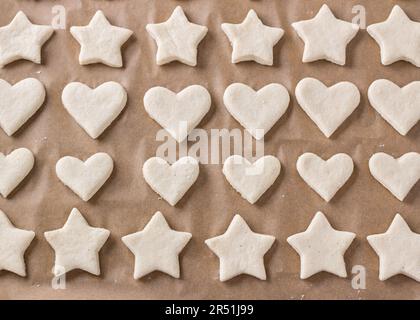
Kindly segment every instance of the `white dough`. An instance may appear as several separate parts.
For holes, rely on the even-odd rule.
[[[124,88],[117,82],[110,81],[104,83],[93,89],[82,83],[76,82],[69,83],[64,89],[62,93],[62,101],[65,108],[78,124],[94,139],[100,136],[103,132],[115,119],[125,107],[127,100],[127,94]]]
[[[405,136],[409,131],[420,119],[420,81],[414,81],[401,88],[389,80],[381,79],[373,82],[370,86],[368,92],[368,97],[371,104],[380,115],[396,130],[402,135]]]
[[[16,274],[23,277],[26,277],[26,269],[24,257],[25,252],[36,235],[33,231],[29,231],[16,228],[12,224],[5,213],[0,209],[0,271],[5,270]]]
[[[83,65],[95,63],[101,63],[113,67],[122,67],[123,65],[121,53],[121,47],[133,33],[131,30],[111,25],[101,10],[98,10],[93,17],[89,24],[85,26],[72,26],[69,31],[81,46],[79,58],[79,63]]]
[[[14,150],[5,156],[4,154],[0,152],[0,192],[5,199],[22,181],[29,173],[33,168],[35,159],[31,151],[25,148],[20,148]]]
[[[398,200],[403,201],[412,188],[420,178],[420,154],[415,152],[411,152],[403,155],[399,158],[395,159],[391,156],[385,153],[377,153],[372,156],[369,161],[369,168],[373,177],[377,180],[395,196]]]
[[[280,28],[271,27],[264,25],[257,15],[255,11],[251,9],[242,23],[237,24],[225,23],[221,25],[222,29],[228,38],[233,48],[232,55],[232,63],[236,63],[244,61],[254,61],[263,65],[273,65],[273,48],[282,37],[284,33],[284,30]]]
[[[251,164],[248,160],[239,155],[232,155],[225,160],[223,167],[223,173],[228,181],[236,191],[240,193],[242,197],[252,204],[254,204],[266,191],[275,181],[279,175],[281,170],[281,166],[280,162],[276,157],[269,155],[260,158]]]
[[[228,228],[224,234],[206,240],[205,242],[210,249],[219,257],[220,265],[220,270],[219,274],[221,282],[229,280],[241,274],[247,274],[255,277],[261,280],[266,280],[266,273],[264,263],[264,256],[271,247],[275,240],[274,236],[256,233],[251,230],[243,218],[238,214],[234,216]]]
[[[62,228],[46,232],[44,234],[47,241],[55,251],[55,263],[53,272],[55,276],[59,276],[76,269],[80,269],[95,275],[100,275],[99,252],[109,237],[110,231],[106,229],[91,227],[77,208],[73,208],[66,223]]]
[[[356,35],[359,29],[359,25],[337,19],[326,4],[324,4],[314,18],[293,23],[292,26],[305,44],[302,62],[312,62],[318,60],[326,60],[339,65],[345,65],[346,61],[346,49],[347,45]]]
[[[367,236],[367,240],[379,257],[380,262],[379,269],[379,279],[383,281],[398,274],[402,274],[415,280],[420,282],[420,250],[420,234],[413,232],[401,215],[396,214],[391,224],[385,233]]]
[[[389,65],[397,61],[402,60],[409,62],[418,67],[420,67],[420,53],[419,49],[420,45],[420,23],[411,20],[401,8],[395,4],[387,20],[382,22],[370,25],[367,27],[367,31],[372,38],[379,44],[381,52],[381,61],[383,65]]]
[[[50,38],[54,31],[53,27],[46,25],[40,25],[32,24],[27,17],[22,11],[19,11],[9,25],[0,28],[0,68],[2,68],[6,65],[14,61],[22,59],[28,60],[38,64],[41,64],[41,46]]]
[[[207,89],[199,85],[193,85],[185,88],[181,91],[177,93],[163,87],[154,87],[148,90],[144,97],[144,107],[149,116],[164,128],[173,138],[179,142],[184,141],[192,130],[198,125],[209,110],[211,105],[211,97]]]
[[[0,125],[7,135],[10,136],[14,134],[29,118],[33,116],[43,103],[46,95],[44,86],[39,80],[32,78],[27,78],[20,81],[13,85],[11,85],[6,81],[0,79]]]
[[[296,166],[297,170],[304,181],[326,201],[329,202],[337,192],[346,182],[352,174],[354,167],[352,158],[346,154],[342,153],[336,154],[327,160],[325,161],[317,155],[312,153],[304,153],[298,158]]]
[[[325,215],[321,212],[317,212],[306,231],[288,237],[287,241],[299,255],[301,259],[301,266],[300,279],[306,279],[317,273],[324,271],[334,274],[340,277],[347,277],[344,255],[346,251],[356,236],[354,233],[336,230],[332,228]]]
[[[190,66],[197,66],[197,47],[208,31],[207,27],[189,22],[181,7],[177,6],[170,17],[166,22],[154,24],[147,24],[146,29],[153,39],[155,40],[158,47],[156,57],[156,64],[161,65],[174,61],[179,61]]]
[[[135,256],[134,279],[138,279],[154,271],[160,271],[168,274],[175,278],[180,278],[180,269],[178,256],[183,249],[192,237],[191,233],[176,231],[170,228],[165,218],[162,213],[157,211],[142,231],[130,234],[121,238],[124,243]]]
[[[199,162],[194,158],[187,156],[180,159],[171,165],[168,164],[164,159],[157,157],[152,157],[145,162],[143,166],[143,175],[146,181],[153,190],[157,193],[171,205],[174,206],[184,195],[194,183],[197,179],[199,174]]]
[[[357,107],[360,102],[360,93],[356,86],[349,82],[340,82],[330,87],[326,87],[323,83],[316,79],[312,78],[303,78],[297,85],[295,92],[298,103],[302,108],[315,123],[328,139],[337,129],[350,115]]]
[[[231,114],[255,139],[259,140],[263,138],[266,133],[270,130],[286,111],[290,101],[290,97],[286,88],[279,84],[273,83],[265,86],[256,92],[250,87],[241,83],[234,83],[225,89],[223,100],[227,109]]]
[[[58,178],[84,201],[88,201],[103,185],[110,176],[113,170],[113,160],[107,153],[96,153],[90,157],[84,162],[75,157],[67,156],[64,157],[59,160],[56,165],[56,173]]]

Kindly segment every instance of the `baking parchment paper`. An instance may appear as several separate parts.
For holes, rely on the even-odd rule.
[[[378,258],[366,241],[366,235],[385,232],[396,212],[401,213],[413,230],[420,233],[420,184],[413,188],[406,201],[400,202],[371,177],[368,168],[368,159],[373,153],[383,151],[397,156],[410,151],[419,151],[420,125],[415,126],[405,138],[401,136],[377,114],[367,101],[367,90],[371,82],[380,78],[390,79],[401,86],[420,78],[420,70],[409,63],[399,62],[389,66],[381,66],[378,45],[363,29],[348,46],[346,67],[326,62],[301,63],[303,44],[291,27],[291,22],[312,18],[323,3],[327,3],[338,18],[351,21],[353,5],[364,5],[368,24],[384,21],[395,4],[400,4],[412,19],[420,21],[420,1],[358,0],[256,0],[130,0],[96,1],[91,0],[33,1],[1,0],[0,25],[7,25],[19,9],[23,10],[33,23],[46,24],[51,23],[53,5],[63,5],[67,14],[67,30],[57,30],[42,50],[42,66],[20,60],[0,70],[0,77],[13,83],[28,77],[36,77],[45,84],[47,91],[46,103],[27,124],[11,138],[0,132],[0,152],[7,153],[18,147],[27,147],[35,153],[36,163],[32,172],[8,200],[0,198],[0,207],[17,227],[36,231],[36,237],[26,254],[28,278],[21,278],[8,272],[0,272],[0,299],[298,299],[420,299],[420,284],[404,276],[396,276],[385,282],[378,281]],[[282,175],[256,205],[250,205],[237,194],[223,177],[221,164],[203,165],[197,182],[175,208],[171,207],[148,187],[142,177],[141,168],[145,160],[152,156],[161,143],[154,138],[161,127],[146,115],[142,101],[145,91],[158,84],[176,92],[193,83],[207,87],[212,97],[212,109],[199,126],[207,130],[214,128],[241,128],[225,109],[222,99],[224,89],[233,82],[243,82],[257,89],[271,82],[277,82],[286,86],[292,97],[288,111],[267,135],[265,141],[265,153],[278,156],[282,164]],[[91,225],[109,229],[112,234],[100,253],[102,274],[98,277],[75,270],[67,275],[65,291],[51,288],[54,253],[43,236],[43,231],[61,228],[73,207],[78,207]],[[173,229],[192,232],[193,237],[180,256],[181,280],[156,272],[138,281],[132,280],[134,257],[120,240],[122,236],[142,229],[156,210],[162,211]],[[236,212],[242,215],[255,232],[274,235],[278,240],[265,257],[268,281],[261,281],[249,276],[240,276],[225,283],[218,282],[219,259],[204,245],[204,240],[224,232]],[[357,238],[345,255],[349,278],[343,279],[323,273],[304,281],[299,279],[300,264],[298,255],[286,242],[287,236],[305,230],[317,210],[323,211],[336,229],[356,232]],[[76,123],[61,105],[61,92],[66,84],[73,81],[83,82],[93,87],[110,80],[119,81],[128,91],[128,102],[124,111],[98,140],[91,139]],[[295,102],[294,89],[298,81],[305,77],[315,77],[329,85],[345,80],[355,83],[362,93],[361,104],[332,137],[328,140]],[[165,21],[177,5],[181,5],[191,22],[208,26],[209,32],[199,46],[198,66],[194,68],[179,63],[157,66],[155,62],[156,45],[144,28],[147,23]],[[102,65],[80,66],[78,62],[79,45],[68,31],[71,25],[86,25],[98,8],[102,9],[112,24],[132,29],[136,33],[123,47],[124,68],[112,68]],[[274,67],[269,67],[250,62],[231,64],[231,47],[220,27],[221,22],[240,23],[252,7],[266,25],[284,28],[285,34],[274,50]],[[350,180],[329,204],[325,202],[302,181],[295,168],[297,157],[304,152],[314,152],[325,158],[340,152],[348,153],[355,161],[355,170]],[[85,159],[99,150],[109,153],[115,161],[114,171],[110,179],[88,204],[82,201],[59,181],[55,174],[55,163],[61,156],[70,155]],[[366,289],[352,289],[351,272],[354,265],[366,267]]]

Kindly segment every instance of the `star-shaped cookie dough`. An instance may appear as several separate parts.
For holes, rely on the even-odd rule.
[[[271,247],[275,240],[274,236],[255,233],[249,227],[246,222],[238,213],[234,217],[227,230],[224,234],[206,240],[205,242],[212,251],[219,257],[220,263],[220,281],[226,281],[241,274],[246,274],[251,275],[261,280],[266,280],[266,273],[264,263],[264,256]]]
[[[81,47],[79,57],[79,63],[82,65],[97,63],[101,63],[113,67],[122,67],[123,65],[121,50],[122,45],[129,39],[133,32],[128,29],[111,25],[105,16],[103,12],[99,10],[95,14],[87,26],[71,26],[70,31],[73,36],[79,43]]]
[[[100,275],[99,252],[110,235],[110,231],[100,228],[91,227],[77,208],[73,208],[64,226],[60,229],[49,231],[44,233],[46,239],[54,250],[56,255],[55,260],[54,275],[58,276],[76,269],[80,269],[96,275]]]
[[[22,277],[26,276],[26,270],[24,258],[25,251],[29,246],[35,236],[35,232],[19,229],[14,227],[4,212],[0,210],[0,270],[6,270],[14,273]]]
[[[238,24],[224,23],[221,25],[222,29],[227,36],[232,46],[232,63],[237,63],[243,61],[254,61],[263,65],[273,65],[273,48],[283,35],[284,34],[284,30],[280,28],[271,27],[264,25],[257,15],[255,11],[251,9],[242,23]]]
[[[135,256],[134,279],[138,279],[154,271],[160,271],[168,274],[175,278],[180,278],[180,273],[179,260],[178,256],[183,249],[192,237],[191,233],[183,232],[179,232],[171,229],[161,212],[156,212],[143,230],[123,237],[122,240],[125,244]]]
[[[381,53],[381,61],[383,65],[388,65],[400,60],[407,61],[420,68],[420,23],[411,20],[401,8],[397,5],[395,5],[386,21],[368,26],[367,30],[371,37],[373,37],[380,47]]]
[[[32,24],[27,17],[22,11],[19,11],[9,25],[0,28],[0,66],[1,68],[10,63],[17,60],[22,59],[28,60],[38,64],[41,64],[41,47],[51,36],[54,30],[51,26],[45,25],[40,25]]]
[[[396,214],[390,226],[386,232],[382,234],[371,235],[367,237],[369,243],[379,257],[380,262],[379,271],[379,279],[383,281],[398,274],[402,274],[415,280],[420,282],[420,234],[412,232],[410,228],[401,215]]]
[[[301,259],[301,267],[300,278],[304,279],[308,278],[317,273],[324,271],[334,274],[340,277],[347,277],[344,255],[346,251],[354,239],[356,235],[350,232],[340,231],[333,229],[325,216],[322,212],[317,212],[310,224],[305,232],[299,233],[291,236],[287,238],[287,242],[297,251]]]
[[[325,3],[314,18],[293,23],[292,26],[305,44],[302,62],[312,62],[318,60],[326,60],[339,65],[345,65],[346,59],[346,49],[347,45],[355,36],[359,30],[359,26],[336,18],[328,6]]]
[[[151,36],[156,42],[158,47],[156,57],[156,61],[157,65],[162,65],[174,61],[179,61],[190,66],[196,66],[197,62],[197,47],[208,31],[207,27],[189,22],[181,7],[177,6],[170,17],[166,22],[155,24],[147,24],[146,29]]]

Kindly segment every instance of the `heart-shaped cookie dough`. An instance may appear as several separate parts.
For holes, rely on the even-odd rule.
[[[199,163],[195,158],[187,156],[180,159],[171,165],[168,164],[164,159],[157,157],[152,157],[145,162],[143,166],[143,175],[146,181],[155,192],[157,193],[171,205],[175,206],[177,202],[181,199],[188,190],[194,183],[198,177],[199,173]]]
[[[357,107],[360,102],[360,93],[356,86],[349,82],[341,82],[327,88],[323,83],[316,79],[312,78],[303,78],[297,85],[295,92],[298,103],[319,128],[328,139],[336,130],[350,115]]]
[[[43,103],[46,95],[44,86],[39,80],[32,78],[28,78],[23,80],[22,80],[12,86],[7,82],[1,79],[0,80],[0,125],[7,135],[10,136],[14,134],[29,118],[33,116]]]
[[[148,90],[144,97],[144,103],[145,109],[149,116],[162,126],[176,141],[181,142],[185,140],[190,132],[197,126],[209,110],[211,105],[211,98],[207,89],[199,85],[192,85],[184,89],[178,93],[175,93],[170,90],[163,87],[154,87]]]
[[[32,170],[35,160],[33,155],[31,151],[25,148],[20,148],[14,150],[6,156],[2,153],[0,153],[0,192],[5,199],[21,182],[28,174]]]
[[[354,167],[352,158],[346,154],[342,153],[336,154],[327,160],[325,161],[317,155],[312,153],[303,153],[298,159],[296,165],[298,173],[306,183],[326,201],[329,202],[337,192],[346,182],[352,174]]]
[[[84,201],[88,201],[103,185],[110,176],[113,170],[113,159],[106,153],[96,153],[90,157],[84,162],[72,156],[66,156],[60,159],[56,164],[56,173],[58,178]]]
[[[279,175],[281,170],[281,166],[280,162],[276,157],[269,155],[260,158],[253,163],[251,163],[246,159],[239,155],[232,155],[225,160],[223,167],[223,173],[228,181],[236,191],[240,193],[242,197],[252,204],[254,204],[266,191],[275,181]]]
[[[389,80],[381,79],[373,82],[370,86],[368,92],[368,97],[371,104],[380,115],[396,130],[402,135],[405,136],[409,131],[420,119],[420,81],[414,81],[401,88]]]
[[[227,109],[231,114],[255,139],[260,140],[267,133],[286,111],[290,101],[290,97],[286,88],[279,84],[274,83],[267,85],[256,92],[250,87],[241,83],[234,83],[225,89],[223,100]]]
[[[64,89],[62,93],[62,101],[64,106],[69,113],[82,128],[94,139],[100,136],[103,132],[115,119],[125,107],[127,100],[127,94],[124,88],[117,82],[110,81],[102,84],[94,89],[92,89],[83,83],[77,82],[69,83]]]
[[[420,154],[415,152],[409,152],[397,159],[385,153],[377,153],[372,156],[369,161],[369,168],[373,177],[377,180],[397,198],[402,202],[412,188],[420,178]]]

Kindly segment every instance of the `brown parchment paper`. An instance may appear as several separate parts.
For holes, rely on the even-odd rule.
[[[313,17],[323,3],[327,3],[338,17],[349,21],[353,18],[352,7],[358,4],[365,6],[368,24],[385,20],[394,4],[400,4],[412,19],[420,21],[420,1],[358,0],[262,0],[258,1],[242,0],[130,0],[96,1],[91,0],[35,1],[1,0],[0,25],[7,25],[19,9],[23,10],[35,24],[49,24],[52,18],[52,6],[62,4],[67,11],[67,30],[58,29],[42,50],[43,65],[22,61],[15,62],[0,70],[0,77],[13,83],[27,77],[36,77],[46,85],[47,100],[37,114],[12,138],[0,132],[0,152],[7,153],[18,147],[27,147],[35,153],[36,161],[35,168],[8,200],[0,198],[0,207],[17,227],[36,231],[36,237],[26,254],[28,277],[22,278],[6,272],[0,272],[0,298],[7,299],[262,299],[420,299],[420,284],[403,276],[397,276],[385,282],[378,281],[378,258],[365,239],[368,234],[385,232],[397,211],[402,214],[414,231],[420,232],[420,185],[415,186],[405,202],[400,202],[371,177],[368,168],[368,159],[375,152],[383,151],[397,156],[410,151],[419,151],[420,125],[414,127],[406,137],[402,137],[383,120],[368,103],[366,93],[370,83],[379,78],[387,78],[402,86],[420,78],[420,69],[402,61],[386,67],[381,65],[378,45],[362,29],[348,47],[346,67],[342,67],[328,62],[301,63],[303,44],[291,27],[292,22]],[[201,165],[198,181],[176,207],[171,207],[147,186],[141,174],[141,167],[161,143],[154,138],[160,126],[147,116],[142,101],[145,91],[158,84],[177,92],[190,84],[202,84],[212,95],[212,109],[199,126],[207,130],[213,128],[241,128],[225,109],[222,99],[224,89],[233,82],[243,82],[257,89],[271,82],[279,82],[286,86],[292,97],[288,111],[266,136],[265,153],[279,157],[283,166],[281,176],[256,205],[250,205],[237,194],[224,178],[221,165]],[[74,271],[67,275],[65,290],[53,290],[51,284],[54,253],[43,237],[43,232],[62,227],[72,207],[78,207],[92,226],[105,227],[112,233],[100,254],[102,274],[96,277],[84,272]],[[218,282],[219,259],[203,244],[205,239],[223,233],[236,212],[241,214],[255,232],[274,235],[278,240],[265,257],[268,281],[261,281],[249,276],[240,276],[225,283]],[[323,273],[304,281],[299,279],[300,262],[297,254],[285,241],[287,236],[305,230],[317,210],[323,211],[336,229],[356,232],[357,238],[345,255],[349,279],[343,279]],[[162,211],[173,229],[192,232],[193,238],[180,256],[181,280],[156,272],[138,281],[133,280],[134,257],[120,240],[122,236],[142,229],[156,210]],[[127,89],[129,98],[125,110],[98,140],[91,139],[76,123],[61,105],[61,91],[70,81],[81,81],[93,87],[110,80],[118,81]],[[327,139],[296,103],[293,90],[299,80],[307,76],[315,77],[329,85],[345,80],[355,83],[362,93],[361,104],[331,139]],[[144,29],[147,23],[165,21],[177,5],[181,5],[192,22],[208,26],[209,31],[199,47],[198,66],[194,68],[178,63],[158,67],[155,62],[156,45]],[[132,29],[136,33],[123,48],[124,68],[112,68],[102,65],[80,66],[78,62],[79,46],[68,31],[71,25],[86,25],[97,9],[103,10],[112,24]],[[231,47],[220,27],[221,22],[240,23],[251,8],[255,9],[265,24],[284,28],[286,34],[274,50],[274,67],[267,67],[252,62],[230,64]],[[329,204],[325,202],[302,181],[295,168],[297,157],[304,152],[314,152],[325,158],[339,152],[347,152],[355,161],[355,171],[350,180]],[[61,156],[70,155],[85,159],[99,150],[109,153],[115,161],[114,171],[110,179],[87,204],[59,182],[55,174],[55,163]],[[351,287],[351,269],[355,265],[363,265],[367,270],[366,290],[356,290]]]

